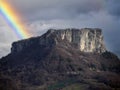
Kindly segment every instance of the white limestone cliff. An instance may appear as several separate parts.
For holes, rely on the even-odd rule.
[[[90,28],[86,28],[82,29],[58,29],[60,30],[53,29],[47,30],[49,31],[41,36],[32,38],[29,39],[16,42],[13,43],[12,46],[11,52],[20,52],[24,49],[27,49],[31,47],[43,45],[44,46],[51,46],[61,43],[62,41],[66,41],[70,43],[74,44],[76,45],[75,49],[76,48],[83,52],[93,52],[102,53],[106,51],[106,49],[103,38],[102,30],[97,28],[92,29]],[[60,41],[60,42],[58,41],[59,39]]]

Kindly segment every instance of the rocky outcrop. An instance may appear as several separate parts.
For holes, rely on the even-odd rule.
[[[106,51],[106,49],[104,43],[102,31],[101,29],[94,28],[96,29],[87,28],[83,28],[85,29],[61,29],[57,30],[53,29],[48,30],[48,32],[43,35],[39,37],[27,39],[28,40],[24,40],[17,42],[13,43],[12,46],[12,53],[20,52],[21,51],[25,49],[29,49],[27,48],[32,47],[36,45],[39,46],[43,45],[44,46],[53,46],[57,44],[59,44],[64,41],[66,42],[66,41],[72,44],[74,44],[75,48],[81,50],[79,51],[88,52],[93,52],[102,53]]]
[[[59,39],[70,41],[68,42],[76,44],[76,46],[80,51],[87,52],[97,52],[102,53],[100,52],[105,52],[106,50],[103,39],[102,30],[100,29],[95,29],[85,28],[80,30],[78,29],[74,29],[58,30],[51,30],[52,33],[55,33],[57,38],[61,38]]]

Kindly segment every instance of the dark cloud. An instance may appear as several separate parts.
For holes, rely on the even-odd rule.
[[[120,0],[107,0],[106,3],[106,8],[110,14],[117,16],[120,16]]]
[[[103,8],[104,4],[104,0],[32,0],[34,1],[26,0],[9,0],[9,1],[15,8],[19,9],[20,12],[22,12],[22,14],[28,18],[28,16],[31,20],[31,18],[34,19],[34,18],[36,19],[40,18],[38,19],[48,19],[61,18],[59,19],[64,18],[62,19],[74,17],[78,14],[84,13],[95,12],[95,11],[97,12],[101,10]]]

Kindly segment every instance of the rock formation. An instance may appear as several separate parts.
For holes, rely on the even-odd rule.
[[[120,60],[116,55],[112,53],[107,51],[105,46],[104,43],[102,31],[101,29],[96,29],[86,28],[84,29],[58,29],[60,30],[51,29],[41,36],[35,37],[28,39],[15,42],[12,44],[11,53],[1,59],[0,60],[0,90],[33,90],[70,90],[71,88],[74,90],[87,90],[119,90],[120,86]]]
[[[40,37],[33,38],[26,40],[21,41],[13,43],[12,46],[12,52],[19,52],[32,45],[35,46],[32,44],[35,44],[39,46],[42,45],[46,45],[44,46],[51,45],[58,44],[63,41],[67,41],[72,44],[74,44],[75,47],[81,51],[86,52],[95,52],[102,53],[106,51],[106,49],[104,43],[102,31],[101,29],[96,29],[98,28],[93,29],[87,28],[83,28],[85,29],[70,29],[58,30],[52,29],[48,30],[48,32],[42,36]]]

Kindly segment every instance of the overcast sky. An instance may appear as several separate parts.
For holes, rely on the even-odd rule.
[[[23,20],[24,20],[25,25],[27,26],[29,31],[34,35],[32,36],[37,36],[43,34],[47,29],[52,28],[71,28],[69,27],[78,28],[86,28],[84,27],[93,28],[101,28],[103,31],[106,45],[107,49],[120,55],[120,30],[120,0],[7,0],[18,12]],[[0,57],[4,56],[10,52],[11,44],[12,42],[17,40],[19,39],[11,29],[7,26],[6,22],[2,17],[0,14]]]

